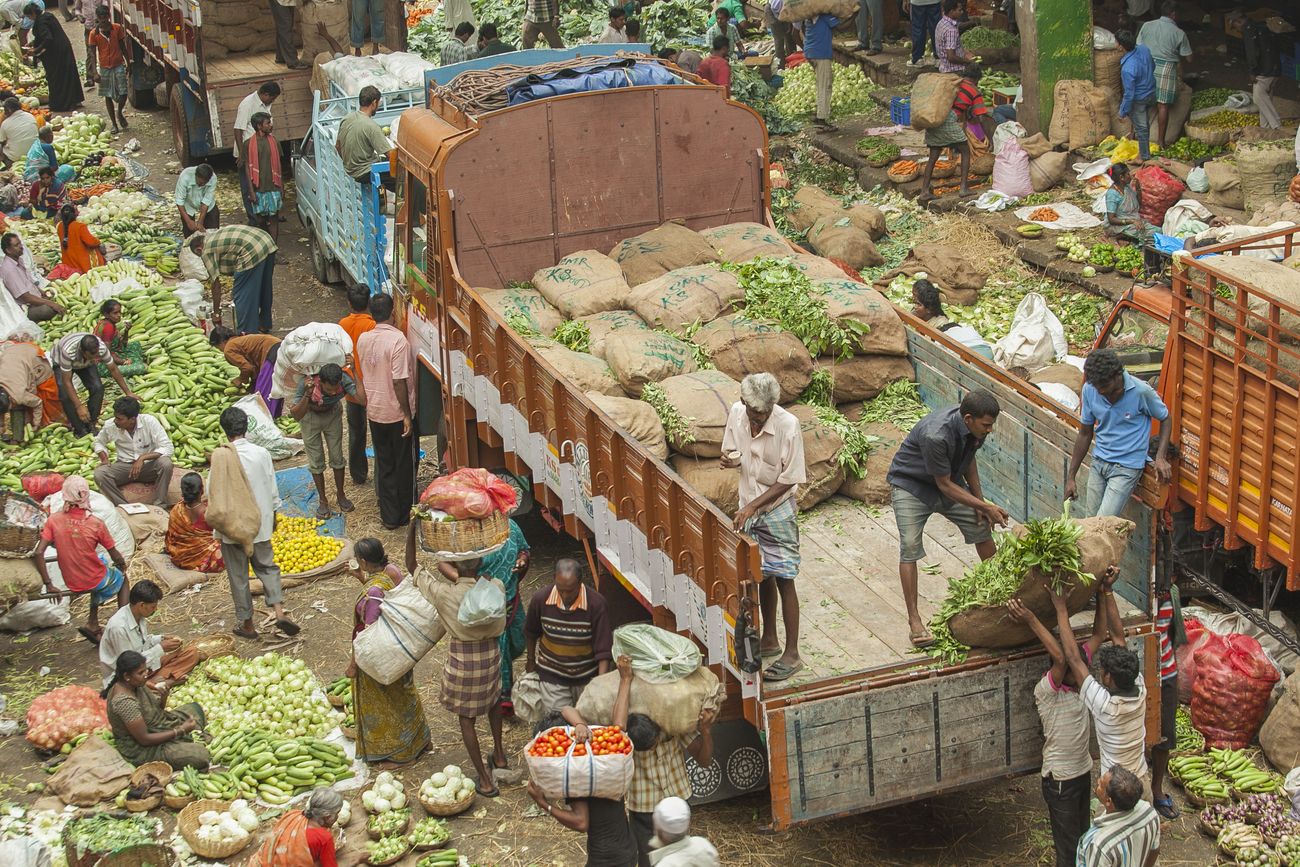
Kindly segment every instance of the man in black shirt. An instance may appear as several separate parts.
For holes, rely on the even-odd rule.
[[[931,515],[939,512],[959,527],[967,544],[974,544],[981,559],[988,560],[996,551],[991,528],[1008,523],[1007,511],[984,500],[977,469],[976,453],[992,430],[1001,409],[994,395],[981,389],[967,394],[960,405],[932,411],[913,428],[898,450],[887,475],[900,541],[899,573],[909,621],[910,638],[913,646],[922,647],[934,643],[919,614],[917,601],[918,561],[925,556],[923,541],[924,528]]]

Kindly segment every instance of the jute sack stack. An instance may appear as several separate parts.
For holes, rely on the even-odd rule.
[[[595,250],[581,250],[563,257],[555,266],[541,269],[534,273],[532,282],[537,291],[565,317],[571,319],[626,307],[630,289],[617,262]]]
[[[330,45],[318,32],[318,25],[323,24],[328,35],[341,45],[346,43],[349,37],[350,21],[350,4],[339,0],[314,0],[314,2],[301,4],[298,8],[302,26],[301,30],[303,53],[305,57],[313,57],[322,53],[330,52]]]
[[[724,225],[699,232],[717,251],[721,261],[729,263],[742,263],[765,257],[777,258],[791,255],[793,250],[781,235],[773,229],[761,224],[744,222]]]
[[[1004,605],[969,609],[954,616],[949,622],[952,634],[959,641],[972,647],[1005,648],[1026,644],[1036,640],[1029,628],[1012,618]],[[1118,517],[1105,516],[1076,520],[1085,530],[1078,544],[1080,551],[1083,572],[1098,576],[1120,562],[1135,527],[1133,522]],[[1015,596],[1041,620],[1047,622],[1054,609],[1050,595],[1044,585],[1044,577],[1035,569],[1030,569]],[[1078,582],[1068,582],[1070,587],[1067,598],[1067,606],[1072,614],[1082,610],[1095,590],[1092,586]]]
[[[825,299],[829,318],[853,320],[869,326],[869,331],[861,337],[854,351],[859,354],[907,355],[906,333],[898,314],[885,298],[870,286],[844,278],[836,280],[814,280],[814,290]]]
[[[522,317],[530,328],[542,335],[549,338],[557,327],[564,321],[564,317],[532,286],[518,286],[499,290],[477,289],[484,302],[503,318]]]
[[[1260,729],[1258,736],[1261,748],[1270,762],[1277,768],[1286,769],[1300,767],[1300,669],[1289,676],[1283,684],[1280,696]]]
[[[702,458],[681,454],[672,455],[671,462],[674,470],[693,489],[701,496],[713,503],[719,510],[733,517],[739,508],[739,495],[738,490],[740,475],[739,468],[722,468],[719,458]]]
[[[878,437],[868,456],[863,479],[848,475],[839,490],[840,494],[867,504],[876,505],[885,505],[891,502],[890,486],[886,477],[894,457],[907,434],[890,422],[862,424],[862,431],[869,436]],[[856,411],[860,418],[861,408],[860,403]]]
[[[1088,81],[1076,80],[1063,80],[1057,82],[1054,89],[1054,107],[1047,137],[1056,144],[1066,143],[1071,150],[1096,145],[1111,134],[1110,106],[1105,90]]]
[[[978,294],[983,288],[989,276],[989,268],[983,260],[977,261],[948,246],[937,243],[923,243],[913,247],[911,257],[929,277],[943,292],[945,300],[949,303],[967,307],[978,302]]]
[[[834,263],[823,257],[806,254],[799,254],[790,258],[791,263],[802,273],[811,280],[836,280],[843,279],[846,275],[844,271]]]
[[[882,265],[885,260],[878,252],[869,234],[855,225],[847,213],[823,215],[808,232],[808,242],[817,252],[825,257],[845,262],[855,270]]]
[[[614,396],[593,392],[587,392],[586,396],[616,424],[644,446],[651,455],[662,460],[668,458],[669,452],[662,423],[653,408],[643,401],[619,396]]]
[[[605,354],[605,340],[609,334],[624,330],[645,330],[649,328],[641,318],[631,310],[616,309],[581,317],[577,321],[587,326],[589,334],[589,350],[591,354],[603,359]]]
[[[811,381],[813,359],[799,338],[775,325],[750,318],[741,312],[717,319],[701,328],[693,337],[693,341],[708,352],[715,367],[735,379],[740,380],[750,373],[769,372],[775,376],[781,390],[780,403],[794,402]]]
[[[273,51],[275,47],[275,32],[270,10],[266,3],[257,3],[250,0],[201,0],[202,19],[205,26],[203,38],[204,50],[206,59],[218,59],[227,55],[251,52]]]
[[[807,232],[824,216],[838,216],[844,208],[842,202],[816,186],[807,185],[800,188],[794,196],[793,205],[788,213],[787,218],[792,228],[800,232]]]
[[[1094,78],[1095,85],[1110,94],[1120,95],[1122,88],[1120,70],[1121,62],[1126,52],[1121,48],[1095,50],[1093,54]]]
[[[787,407],[789,411],[799,419],[802,431],[807,482],[798,487],[797,506],[800,511],[808,510],[836,493],[845,480],[845,471],[837,462],[836,457],[843,446],[843,440],[832,428],[818,420],[814,408],[804,404],[797,404]]]
[[[845,359],[824,356],[814,359],[814,369],[827,371],[831,376],[833,383],[833,400],[837,403],[867,400],[874,398],[889,384],[896,381],[915,378],[915,372],[907,356],[883,355],[855,355]]]
[[[611,250],[609,256],[620,265],[629,286],[636,287],[676,269],[718,261],[718,254],[711,244],[698,233],[677,223],[668,222],[648,232],[623,240]]]
[[[1241,177],[1235,162],[1229,159],[1207,161],[1204,166],[1210,189],[1204,200],[1209,207],[1222,207],[1242,210],[1245,206],[1245,200],[1241,186]]]
[[[671,377],[659,383],[668,403],[688,424],[688,442],[669,442],[673,450],[696,457],[715,458],[721,456],[721,446],[728,415],[733,404],[740,400],[740,383],[719,370],[709,369]]]
[[[1286,201],[1291,178],[1295,175],[1295,152],[1290,141],[1275,141],[1249,145],[1239,145],[1235,151],[1245,209],[1250,213],[1271,204]]]
[[[697,366],[691,346],[683,341],[666,334],[650,331],[625,330],[610,334],[605,341],[605,359],[624,392],[633,397],[640,397],[643,388],[647,384],[697,370]]]
[[[701,265],[677,269],[635,286],[628,297],[626,306],[634,311],[653,328],[663,328],[670,331],[678,331],[696,322],[706,323],[728,311],[744,294],[735,275],[712,265]]]
[[[672,737],[693,735],[701,712],[706,707],[716,710],[726,695],[716,675],[708,668],[701,666],[688,676],[669,683],[653,683],[634,673],[634,683],[630,692],[629,712],[644,714],[654,721],[667,736]],[[619,672],[611,671],[593,678],[583,690],[576,707],[584,719],[594,722],[607,722],[611,720],[619,685]]]
[[[622,396],[624,392],[607,363],[601,359],[587,353],[576,352],[560,344],[547,340],[532,340],[532,344],[535,350],[564,377],[584,392],[596,392],[607,395]]]

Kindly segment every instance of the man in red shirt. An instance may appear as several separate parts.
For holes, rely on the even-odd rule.
[[[127,58],[128,54],[125,30],[120,24],[111,22],[109,8],[101,4],[96,11],[96,26],[87,33],[87,47],[95,49],[86,53],[86,83],[88,87],[98,81],[98,94],[104,99],[109,119],[115,134],[119,132],[119,121],[121,129],[128,129],[128,124],[124,112],[128,91]]]
[[[90,593],[90,605],[87,624],[78,630],[90,643],[98,645],[103,632],[98,621],[98,607],[116,596],[119,608],[128,605],[129,583],[126,575],[127,563],[118,551],[105,523],[90,512],[90,491],[85,478],[73,475],[66,480],[63,487],[63,508],[49,517],[41,532],[41,539],[33,554],[35,567],[44,585],[46,593],[59,595],[49,576],[45,560],[45,552],[52,543],[56,550],[56,558],[63,581],[70,593]],[[114,565],[110,569],[97,550],[102,545]]]
[[[728,58],[730,50],[730,39],[724,35],[714,37],[711,54],[701,62],[697,70],[697,75],[718,86],[723,87],[727,97],[730,98],[730,90],[731,72]]]
[[[375,321],[368,311],[370,296],[369,287],[364,284],[352,284],[348,290],[347,295],[351,313],[340,320],[339,324],[352,340],[353,349],[352,353],[353,363],[344,369],[351,376],[359,386],[362,382],[361,369],[357,359],[358,345],[361,335],[375,328]],[[368,460],[366,454],[367,435],[366,430],[367,418],[365,405],[349,395],[345,405],[348,434],[348,464],[353,483],[360,485],[365,484],[368,478]]]

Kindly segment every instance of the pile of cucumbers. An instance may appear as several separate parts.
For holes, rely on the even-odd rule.
[[[277,806],[287,802],[294,794],[320,786],[326,786],[352,777],[351,764],[342,748],[314,737],[304,736],[288,739],[273,738],[261,731],[242,729],[229,732],[215,739],[210,746],[213,763],[227,767],[224,776],[234,780],[238,791],[230,795],[224,793],[218,797],[257,797],[266,803]]]

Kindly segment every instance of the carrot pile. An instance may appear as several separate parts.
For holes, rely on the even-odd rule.
[[[85,201],[94,196],[101,195],[115,189],[115,185],[110,183],[100,183],[87,187],[69,188],[68,195],[72,201],[77,202]]]

